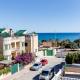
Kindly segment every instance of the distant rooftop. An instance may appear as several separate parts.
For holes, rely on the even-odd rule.
[[[18,36],[24,36],[24,32],[27,30],[20,30],[16,32],[15,35]]]
[[[9,37],[10,36],[9,33],[5,32],[4,33],[0,33],[0,36],[5,37]]]
[[[6,29],[4,28],[0,28],[0,33]]]
[[[1,28],[0,29],[0,37],[7,38],[5,37],[10,37],[11,31],[13,29]],[[37,33],[35,32],[29,33],[25,30],[20,30],[12,34],[15,36],[20,36],[31,35],[29,36],[33,35],[37,35]]]

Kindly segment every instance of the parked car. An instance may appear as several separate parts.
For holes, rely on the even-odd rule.
[[[47,59],[43,59],[40,61],[42,64],[43,67],[45,65],[48,64],[48,60]]]
[[[61,68],[61,66],[62,65],[58,64],[54,66],[54,70],[55,74],[57,74]]]
[[[62,62],[54,66],[54,71],[56,75],[60,69],[61,69],[65,70],[64,69],[65,62]]]
[[[65,62],[61,62],[62,67],[66,66],[65,65]]]
[[[51,80],[53,78],[54,74],[54,68],[51,68],[47,69],[42,70],[41,74],[40,72],[39,80]]]
[[[35,63],[35,65],[34,63],[32,67],[30,67],[30,70],[34,70],[35,71],[39,70],[42,66],[42,64],[40,63]]]

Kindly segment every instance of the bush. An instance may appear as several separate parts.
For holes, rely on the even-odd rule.
[[[72,54],[67,53],[69,54],[66,56],[66,63],[68,64],[72,64],[73,60]]]
[[[75,53],[71,56],[73,56],[73,63],[78,63],[79,59],[78,58],[78,53]]]
[[[6,74],[10,72],[10,70],[11,72],[10,67],[5,67],[5,68],[0,70],[0,76],[2,74]]]
[[[80,54],[78,52],[78,63],[80,63]]]
[[[66,57],[66,59],[65,59],[67,64],[78,63],[80,63],[80,54],[78,53],[68,53]]]
[[[0,70],[0,75],[2,75],[2,72]]]
[[[15,59],[16,62],[18,63],[27,64],[31,63],[34,59],[34,57],[32,53],[25,53],[21,55],[18,55]]]

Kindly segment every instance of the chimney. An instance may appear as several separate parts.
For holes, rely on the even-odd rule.
[[[12,37],[13,36],[13,32],[11,28],[10,30],[10,36]]]

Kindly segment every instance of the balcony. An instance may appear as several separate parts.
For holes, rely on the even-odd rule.
[[[11,51],[17,51],[21,48],[11,48]]]

